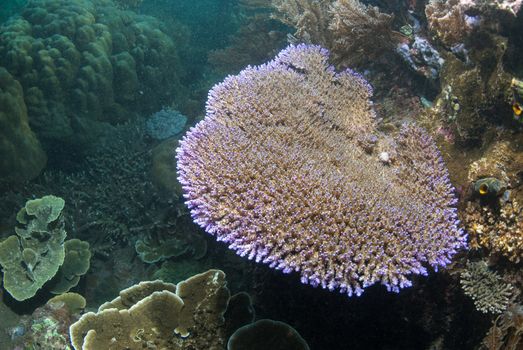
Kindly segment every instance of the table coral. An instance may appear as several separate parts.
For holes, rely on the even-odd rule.
[[[210,90],[206,118],[188,132],[177,151],[177,165],[186,200],[195,222],[239,254],[285,272],[299,272],[302,282],[353,295],[360,295],[366,287],[380,282],[393,292],[412,284],[409,275],[427,273],[426,264],[436,268],[447,265],[457,250],[466,246],[466,235],[458,226],[455,195],[439,152],[430,137],[421,128],[405,124],[397,135],[384,135],[377,131],[371,101],[371,88],[361,76],[348,69],[338,74],[327,62],[329,53],[317,46],[299,45],[286,48],[272,61],[262,66],[245,68],[238,76],[230,76]],[[379,159],[384,152],[388,155],[388,163]]]

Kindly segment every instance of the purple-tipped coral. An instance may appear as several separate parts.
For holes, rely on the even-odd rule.
[[[466,246],[466,236],[458,226],[455,204],[456,200],[446,169],[432,140],[418,127],[407,125],[394,137],[381,134],[376,129],[371,100],[372,89],[361,76],[349,70],[337,73],[328,64],[328,52],[317,46],[299,45],[286,48],[272,62],[256,67],[248,67],[236,76],[230,76],[210,90],[206,118],[188,132],[177,151],[178,173],[194,221],[239,254],[285,272],[297,271],[304,283],[359,296],[365,287],[380,282],[393,292],[411,285],[409,274],[427,274],[426,264],[436,268],[447,265],[458,249]]]

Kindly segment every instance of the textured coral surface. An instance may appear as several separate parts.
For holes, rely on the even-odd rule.
[[[247,68],[238,75],[229,77],[212,89],[209,95],[206,118],[188,133],[177,151],[179,177],[195,222],[240,254],[286,272],[298,271],[303,282],[349,294],[361,294],[365,287],[380,282],[393,292],[410,285],[409,274],[427,274],[426,263],[434,267],[445,266],[458,249],[465,246],[465,235],[458,227],[453,189],[448,180],[447,172],[432,140],[419,128],[408,124],[394,137],[377,133],[371,100],[371,89],[361,76],[349,70],[337,73],[327,63],[329,53],[317,46],[298,45],[286,48],[272,61],[265,65]]]

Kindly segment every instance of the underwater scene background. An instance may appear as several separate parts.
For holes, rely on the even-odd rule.
[[[520,0],[315,0],[3,0],[0,11],[0,350],[51,349],[253,349],[523,349],[523,208],[523,21]]]

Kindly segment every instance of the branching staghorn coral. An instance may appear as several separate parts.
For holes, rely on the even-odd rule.
[[[273,0],[273,5],[279,13],[274,16],[289,26],[296,28],[295,36],[299,40],[306,43],[319,44],[326,47],[332,51],[335,61],[345,66],[351,66],[358,65],[379,56],[394,46],[396,36],[392,30],[391,25],[393,17],[387,14],[381,13],[377,7],[367,6],[356,0],[322,0],[318,1],[296,0]]]
[[[426,264],[436,268],[447,265],[458,249],[465,246],[466,235],[457,227],[456,199],[445,168],[436,146],[423,130],[413,125],[405,125],[399,134],[393,137],[377,133],[371,101],[372,89],[361,76],[348,69],[338,74],[328,63],[328,53],[319,46],[297,45],[283,50],[273,61],[258,67],[248,67],[236,76],[230,76],[210,90],[206,118],[188,132],[177,151],[179,179],[195,222],[239,254],[285,272],[299,271],[302,282],[352,295],[360,295],[366,287],[380,282],[393,292],[411,285],[410,274],[427,274]]]
[[[514,287],[503,281],[501,277],[495,272],[490,270],[483,260],[478,262],[469,262],[461,274],[460,283],[466,295],[473,299],[476,309],[484,313],[501,313],[506,309],[513,295]]]

